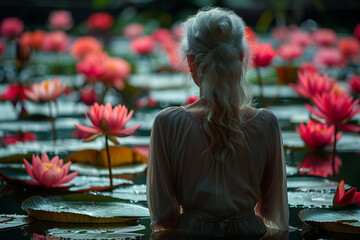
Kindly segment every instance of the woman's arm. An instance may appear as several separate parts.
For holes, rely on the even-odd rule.
[[[264,222],[267,227],[287,231],[289,228],[289,213],[287,193],[286,168],[281,132],[278,122],[274,114],[273,115],[271,131],[269,136],[268,149],[269,154],[265,168],[263,178],[261,182],[261,196],[256,208],[257,214],[261,216]]]
[[[168,142],[166,138],[169,130],[167,126],[168,123],[162,111],[156,118],[153,125],[150,141],[150,148],[147,175],[147,201],[150,213],[152,230],[155,232],[167,229],[171,229],[175,227],[175,222],[176,218],[179,214],[179,206],[177,202],[175,188],[173,172],[170,163],[168,152]]]

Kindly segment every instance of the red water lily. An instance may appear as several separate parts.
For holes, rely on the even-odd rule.
[[[253,62],[256,68],[257,67],[265,67],[271,64],[273,57],[274,59],[275,53],[275,52],[270,43],[254,43],[251,47],[253,58]]]
[[[18,36],[22,32],[24,28],[24,24],[23,21],[18,18],[14,17],[8,17],[10,18],[6,18],[1,22],[0,27],[0,34],[7,37],[14,37]]]
[[[345,185],[344,180],[341,180],[338,186],[335,194],[333,200],[333,207],[335,208],[348,207],[360,207],[360,192],[357,192],[357,189],[354,187],[349,190],[345,193]]]
[[[113,24],[114,23],[114,19],[110,14],[103,12],[99,12],[91,15],[90,16],[87,21],[88,25],[91,29],[100,30],[106,30],[110,28]]]
[[[310,120],[307,124],[301,123],[300,124],[298,128],[296,128],[297,133],[298,133],[305,143],[305,144],[311,148],[316,149],[322,148],[328,145],[329,145],[333,144],[334,140],[334,126],[328,126],[325,124],[321,123],[317,123],[312,120]],[[341,137],[342,133],[338,132],[336,137],[338,141]]]
[[[348,82],[348,84],[352,92],[356,94],[360,94],[360,76],[352,75]]]
[[[303,51],[301,47],[297,44],[291,43],[285,43],[278,48],[277,54],[285,61],[292,61],[296,59],[297,59],[303,55]]]
[[[6,145],[14,144],[18,142],[22,142],[35,141],[37,140],[37,137],[35,133],[31,132],[24,132],[21,130],[20,129],[16,135],[9,136],[5,136],[1,138],[1,141]]]
[[[45,51],[48,51],[57,52],[61,53],[66,51],[70,43],[70,38],[65,32],[61,31],[52,31],[54,32],[49,32],[45,34],[42,45],[42,49]]]
[[[311,151],[304,157],[297,167],[299,169],[299,173],[309,175],[320,176],[325,178],[330,175],[337,174],[339,171],[339,169],[342,165],[342,160],[337,156],[335,156],[334,161],[334,170],[333,168],[332,159],[332,155],[333,154],[322,151]]]
[[[71,12],[64,10],[59,10],[57,11],[52,11],[49,16],[49,24],[52,29],[65,30],[67,30],[71,28],[73,24]]]
[[[312,113],[320,118],[325,119],[326,123],[330,125],[334,125],[339,128],[345,131],[354,132],[360,131],[360,126],[355,125],[351,124],[347,124],[347,122],[360,112],[360,108],[356,108],[357,104],[359,103],[359,99],[353,101],[353,98],[345,94],[338,94],[334,92],[326,92],[324,93],[315,95],[312,99],[317,109],[316,111],[310,104],[305,104],[306,108]]]
[[[305,71],[298,71],[298,81],[296,85],[292,83],[288,85],[293,88],[300,97],[307,98],[311,99],[311,98],[317,94],[323,94],[321,93],[330,91],[334,84],[334,82],[329,81],[327,75],[323,75],[317,72],[313,72],[304,70]]]
[[[103,47],[101,42],[96,39],[95,37],[90,36],[86,36],[84,37],[80,37],[76,39],[72,45],[70,52],[73,57],[79,59],[84,58],[87,54],[94,53],[102,52]]]
[[[127,38],[131,39],[132,38],[137,37],[143,34],[144,32],[144,26],[138,23],[131,23],[125,27],[123,31],[123,35]]]
[[[314,63],[319,66],[322,67],[341,67],[343,64],[343,59],[342,54],[339,49],[335,48],[320,48],[313,56]]]
[[[323,28],[325,29],[319,29],[315,31],[312,33],[313,41],[319,45],[324,46],[328,46],[334,44],[337,40],[337,36],[335,31],[331,29],[327,29]]]
[[[153,50],[155,45],[154,44],[155,42],[153,37],[151,36],[142,36],[131,40],[130,45],[131,50],[135,53],[145,55],[143,54],[148,54],[152,53]]]
[[[63,160],[56,156],[49,160],[48,154],[43,153],[41,157],[33,154],[32,159],[32,167],[26,159],[23,159],[24,164],[27,172],[34,181],[28,180],[29,183],[36,185],[42,185],[48,187],[58,187],[64,184],[69,182],[77,176],[79,172],[77,171],[72,173],[68,175],[71,165],[71,161],[63,165]]]
[[[97,102],[97,96],[94,88],[92,87],[88,87],[81,89],[79,93],[80,97],[80,99],[83,103],[87,105],[91,105]]]
[[[23,33],[20,38],[20,42],[22,46],[28,46],[33,49],[39,49],[42,47],[43,41],[45,34],[45,32],[41,30],[36,30],[32,32],[28,31]]]
[[[0,95],[0,100],[6,100],[11,101],[13,105],[17,105],[15,104],[19,101],[22,101],[28,99],[25,93],[25,91],[27,91],[30,89],[21,84],[9,84],[5,91]]]
[[[90,107],[89,111],[89,115],[85,112],[86,117],[92,125],[91,127],[75,124],[75,127],[82,131],[94,134],[90,137],[85,139],[84,142],[94,141],[98,137],[104,135],[108,136],[110,140],[117,144],[119,144],[117,140],[114,136],[121,137],[125,137],[130,135],[134,131],[139,128],[143,124],[139,124],[128,128],[124,128],[133,115],[133,109],[128,113],[128,109],[123,105],[118,105],[113,108],[109,102],[105,105],[100,105],[96,103]]]

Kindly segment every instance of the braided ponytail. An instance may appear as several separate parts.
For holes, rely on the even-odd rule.
[[[217,160],[224,163],[229,159],[234,159],[239,151],[243,149],[245,137],[240,124],[242,120],[241,112],[241,108],[251,104],[251,95],[245,78],[247,62],[247,48],[244,36],[245,27],[242,19],[233,12],[219,8],[200,10],[195,16],[189,18],[183,25],[186,35],[182,42],[182,47],[185,51],[185,54],[191,54],[194,58],[195,63],[197,67],[197,73],[201,83],[201,97],[204,101],[206,118],[204,120],[204,130],[210,144],[203,154],[208,153]]]

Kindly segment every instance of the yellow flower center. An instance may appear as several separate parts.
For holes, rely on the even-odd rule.
[[[48,81],[44,82],[44,86],[43,84],[45,90],[48,90],[49,89],[50,81]]]
[[[47,172],[51,167],[55,166],[57,170],[57,172],[60,172],[60,167],[52,163],[43,163],[44,166]]]

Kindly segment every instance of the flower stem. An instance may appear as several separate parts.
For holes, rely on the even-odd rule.
[[[260,72],[260,68],[258,67],[256,67],[256,71],[257,75],[258,83],[260,90],[259,90],[261,105],[261,107],[266,107],[266,101],[265,103],[264,93],[262,80]]]
[[[56,141],[57,137],[56,131],[55,120],[52,114],[52,111],[51,102],[48,102],[49,110],[49,118],[51,123],[53,136],[53,140]]]
[[[332,175],[333,180],[336,180],[336,176],[335,163],[336,154],[336,150],[337,136],[336,138],[337,132],[337,128],[338,127],[334,126],[334,141],[333,145],[332,158],[332,165],[333,177]]]
[[[110,186],[113,186],[112,175],[112,170],[111,161],[109,148],[108,141],[108,137],[109,136],[105,135],[105,142],[107,155],[108,165],[109,172]]]

